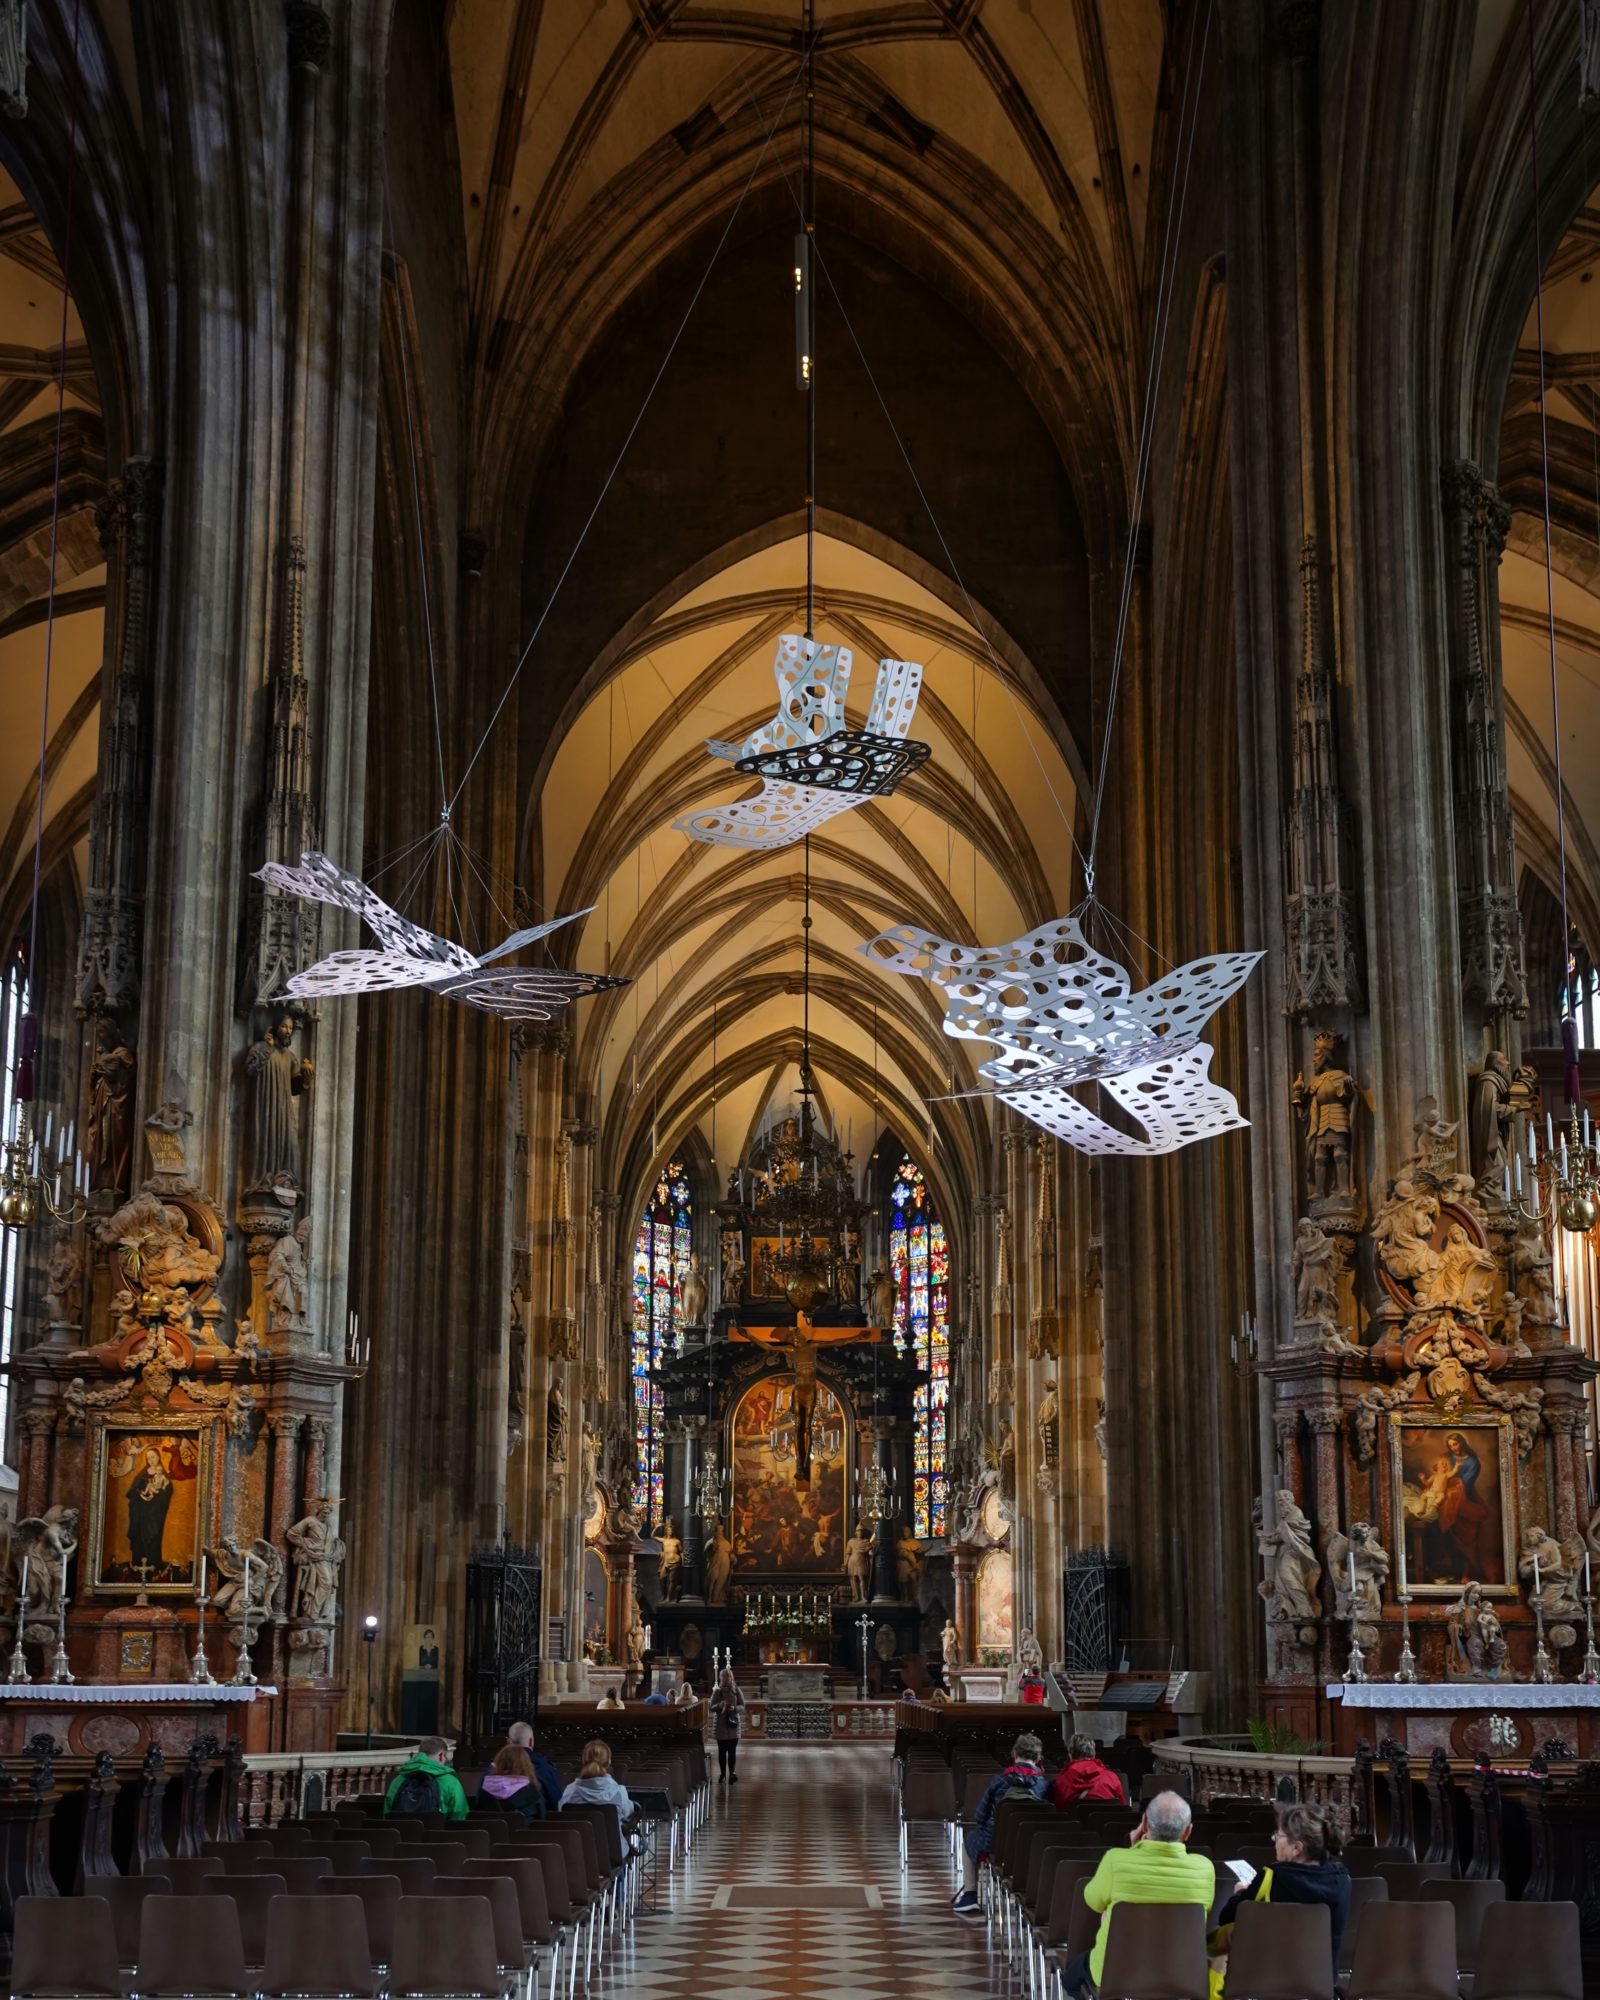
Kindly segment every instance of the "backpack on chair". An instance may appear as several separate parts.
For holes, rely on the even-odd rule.
[[[390,1815],[403,1817],[436,1814],[440,1809],[440,1794],[437,1780],[433,1775],[419,1770],[406,1774],[389,1808]]]

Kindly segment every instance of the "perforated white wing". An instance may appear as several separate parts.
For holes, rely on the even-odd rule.
[[[707,808],[678,817],[673,828],[707,844],[754,850],[774,850],[790,844],[861,802],[857,797],[808,786],[763,780],[761,791],[750,798],[725,806]]]
[[[628,985],[629,981],[621,977],[575,972],[547,966],[476,973],[449,983],[440,990],[448,997],[511,1020],[544,1021],[554,1018],[575,999],[606,989]]]
[[[286,981],[286,991],[296,998],[315,999],[355,993],[398,990],[411,987],[436,988],[459,974],[460,968],[416,958],[405,952],[362,949],[336,951]]]
[[[880,660],[873,698],[866,722],[867,733],[903,739],[909,735],[921,692],[923,669],[919,663],[885,658]]]
[[[1000,1091],[1000,1100],[1085,1154],[1134,1157],[1166,1154],[1199,1140],[1248,1125],[1233,1095],[1208,1077],[1212,1049],[1199,1043],[1175,1055],[1101,1080],[1099,1086],[1120,1102],[1147,1134],[1142,1140],[1110,1125],[1060,1086]]]
[[[403,918],[368,886],[317,851],[303,852],[299,868],[270,862],[257,871],[258,878],[290,894],[347,909],[361,916],[386,948],[419,960],[466,971],[478,962],[465,948]]]
[[[778,698],[774,719],[758,727],[740,745],[707,738],[707,749],[715,756],[728,760],[817,742],[844,726],[846,697],[853,665],[853,653],[848,647],[820,644],[799,634],[784,634],[779,638],[773,666]]]

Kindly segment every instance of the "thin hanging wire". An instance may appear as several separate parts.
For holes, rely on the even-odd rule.
[[[1178,127],[1178,142],[1183,151],[1182,172],[1172,183],[1158,284],[1152,341],[1139,428],[1134,487],[1131,497],[1128,534],[1100,754],[1094,786],[1085,874],[1087,892],[1093,897],[1098,834],[1104,808],[1109,761],[1133,595],[1134,558],[1155,440],[1155,401],[1177,282],[1181,232],[1189,184],[1204,69],[1213,12],[1212,0],[1208,2],[1202,26],[1198,62],[1191,39]]]
[[[58,562],[71,271],[75,212],[76,154],[80,88],[79,35],[82,0],[77,0],[72,19],[72,88],[70,101],[63,232],[61,301],[49,556],[42,677],[41,718],[35,806],[34,846],[30,902],[27,978],[36,980],[36,954],[41,895],[45,795],[48,775],[49,725]],[[23,1057],[28,1069],[26,1099],[32,1099],[32,1035],[25,1033]]]
[[[503,691],[445,809],[454,810],[488,742],[562,590],[670,364],[766,158],[775,131],[781,123],[805,67],[804,59],[792,78],[773,127],[767,131],[749,173],[717,239],[709,259],[609,469],[592,506],[515,663]]]
[[[816,322],[813,258],[808,254],[804,277],[806,434],[805,503],[806,525],[806,639],[815,639],[815,613],[817,494]],[[815,40],[812,27],[812,0],[803,0],[803,33],[806,50],[803,113],[805,121],[805,162],[802,203],[802,230],[808,246],[814,246],[816,185],[815,176]]]
[[[1563,962],[1563,990],[1570,987],[1570,926],[1568,908],[1567,853],[1554,578],[1550,465],[1546,392],[1545,340],[1543,300],[1544,263],[1542,248],[1538,151],[1536,40],[1533,0],[1528,0],[1529,121],[1533,210],[1532,242],[1535,267],[1535,299],[1541,453],[1542,521],[1546,570],[1548,633]]]
[[[429,587],[429,565],[425,543],[408,357],[409,341],[406,317],[402,312],[398,341],[417,552],[418,571],[428,666],[442,816],[447,822],[450,816]]]

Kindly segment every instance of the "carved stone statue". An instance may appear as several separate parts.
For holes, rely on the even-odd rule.
[[[520,1286],[513,1285],[510,1296],[508,1327],[508,1456],[512,1454],[520,1443],[526,1426],[528,1337],[522,1314],[524,1299]]]
[[[332,1516],[338,1500],[326,1497],[315,1503],[308,1515],[284,1531],[295,1568],[293,1616],[314,1623],[331,1623],[336,1605],[339,1570],[345,1555],[345,1545],[332,1526]]]
[[[1003,1425],[998,1443],[995,1449],[995,1466],[998,1473],[998,1487],[1001,1500],[1008,1508],[1014,1505],[1016,1497],[1016,1442],[1014,1426],[1008,1419]]]
[[[1014,1393],[1014,1366],[1010,1361],[997,1360],[990,1363],[987,1390],[987,1399],[990,1407],[1004,1407],[1012,1401]]]
[[[860,1272],[859,1263],[850,1259],[843,1259],[836,1265],[836,1287],[838,1304],[844,1308],[855,1308],[859,1302]]]
[[[28,1566],[27,1591],[21,1610],[25,1628],[36,1623],[53,1631],[61,1611],[68,1567],[78,1550],[79,1510],[53,1504],[42,1516],[30,1516],[19,1521],[11,1532],[11,1553],[19,1579],[24,1558]],[[42,1630],[28,1636],[45,1637]]]
[[[1581,1556],[1572,1561],[1548,1530],[1535,1524],[1524,1529],[1518,1569],[1530,1608],[1537,1604],[1542,1609],[1548,1641],[1557,1648],[1574,1643],[1576,1635],[1570,1622],[1582,1619],[1582,1604],[1574,1586],[1576,1572],[1581,1568]]]
[[[1317,1595],[1322,1569],[1313,1547],[1311,1524],[1289,1490],[1281,1490],[1276,1494],[1277,1520],[1273,1528],[1260,1527],[1257,1548],[1268,1564],[1268,1577],[1257,1585],[1259,1594],[1271,1608],[1272,1619],[1298,1624],[1317,1620],[1321,1613]]]
[[[244,1070],[253,1083],[253,1117],[247,1183],[251,1188],[285,1185],[299,1192],[303,1187],[297,1098],[309,1090],[314,1076],[314,1064],[295,1055],[293,1044],[298,1025],[291,1013],[279,1013],[267,1035],[246,1050]]]
[[[1431,1241],[1438,1222],[1439,1204],[1435,1195],[1404,1175],[1396,1180],[1375,1216],[1371,1232],[1377,1256],[1390,1275],[1405,1286],[1426,1286],[1441,1260]]]
[[[909,1526],[902,1524],[896,1542],[896,1573],[901,1602],[908,1604],[916,1604],[924,1560],[922,1548]]]
[[[1348,1535],[1336,1531],[1328,1541],[1329,1570],[1335,1593],[1335,1617],[1344,1621],[1356,1620],[1360,1628],[1362,1646],[1368,1646],[1367,1632],[1381,1615],[1382,1591],[1390,1571],[1391,1559],[1378,1541],[1372,1524],[1357,1520],[1351,1524]]]
[[[711,1542],[706,1555],[706,1598],[708,1605],[715,1607],[726,1605],[734,1560],[734,1549],[720,1516],[714,1524]]]
[[[941,1636],[941,1649],[946,1681],[953,1685],[955,1677],[962,1663],[960,1637],[953,1620],[946,1620]]]
[[[1295,1319],[1302,1324],[1330,1328],[1336,1325],[1338,1316],[1337,1281],[1343,1261],[1343,1246],[1338,1236],[1331,1236],[1309,1217],[1302,1217],[1297,1224],[1293,1265],[1296,1288]]]
[[[96,1051],[91,1069],[90,1096],[85,1146],[91,1190],[124,1195],[132,1184],[133,1122],[136,1067],[134,1053],[120,1041],[115,1025],[108,1017],[102,1017],[98,1025]]]
[[[846,1543],[845,1564],[851,1592],[851,1603],[864,1604],[869,1601],[872,1568],[876,1547],[876,1534],[865,1534],[858,1525]]]
[[[1507,1161],[1507,1143],[1514,1114],[1511,1067],[1505,1053],[1495,1049],[1485,1057],[1482,1067],[1469,1078],[1469,1143],[1472,1173],[1478,1186],[1496,1189],[1502,1184]]]
[[[896,1288],[892,1279],[876,1266],[868,1279],[868,1305],[871,1325],[891,1330],[895,1323]]]
[[[566,1456],[568,1421],[565,1394],[559,1382],[552,1379],[547,1394],[547,1461],[552,1465],[564,1465]]]
[[[258,1620],[271,1618],[277,1613],[285,1566],[281,1552],[269,1541],[258,1537],[249,1545],[249,1586],[246,1598],[244,1551],[233,1536],[226,1536],[209,1553],[214,1568],[223,1581],[210,1598],[215,1611],[239,1625],[248,1617],[252,1630]]]
[[[679,1284],[679,1299],[683,1325],[700,1327],[705,1324],[709,1301],[709,1290],[698,1253],[691,1253],[686,1270]]]
[[[1514,1246],[1517,1275],[1517,1294],[1524,1306],[1524,1323],[1531,1328],[1560,1326],[1561,1315],[1555,1294],[1553,1263],[1542,1225],[1537,1221],[1525,1219],[1519,1227]]]
[[[1042,1674],[1044,1662],[1042,1649],[1033,1631],[1024,1627],[1019,1635],[1017,1645],[1017,1661],[1020,1675],[1037,1676]]]
[[[730,1231],[724,1234],[721,1279],[721,1303],[725,1306],[736,1306],[742,1302],[746,1275],[746,1265],[742,1254],[741,1239],[738,1233]]]
[[[308,1259],[311,1219],[304,1215],[294,1229],[277,1238],[267,1260],[265,1279],[266,1292],[272,1307],[272,1328],[306,1330],[309,1286]]]
[[[73,1230],[64,1228],[56,1233],[47,1268],[43,1306],[46,1323],[58,1325],[78,1325],[82,1321],[84,1255],[81,1243]]]
[[[1294,1101],[1306,1119],[1306,1190],[1312,1200],[1352,1193],[1351,1141],[1352,1109],[1356,1095],[1355,1079],[1334,1061],[1340,1038],[1324,1030],[1313,1038],[1313,1073],[1309,1080],[1297,1075],[1293,1088]]]
[[[1487,1600],[1479,1582],[1467,1582],[1460,1597],[1446,1608],[1450,1676],[1457,1679],[1490,1680],[1498,1678],[1508,1653],[1499,1619]]]
[[[627,1635],[627,1649],[630,1668],[636,1673],[643,1668],[646,1650],[645,1630],[638,1601],[635,1599]]]
[[[660,1537],[660,1556],[659,1573],[661,1597],[664,1602],[675,1603],[680,1599],[683,1584],[684,1546],[673,1519],[669,1517],[663,1526]]]
[[[1059,1400],[1057,1383],[1054,1379],[1046,1380],[1044,1393],[1036,1420],[1036,1428],[1041,1450],[1043,1467],[1054,1470],[1059,1462]]]
[[[1435,1253],[1433,1262],[1416,1277],[1415,1296],[1418,1307],[1438,1307],[1470,1317],[1481,1318],[1498,1275],[1498,1262],[1490,1251],[1475,1241],[1463,1223],[1451,1222],[1446,1230],[1444,1243]]]

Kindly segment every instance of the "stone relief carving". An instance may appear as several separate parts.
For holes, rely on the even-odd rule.
[[[246,1551],[234,1536],[228,1535],[209,1551],[212,1565],[222,1580],[209,1599],[213,1608],[236,1628],[235,1644],[242,1638],[254,1645],[257,1625],[280,1614],[279,1598],[285,1575],[284,1557],[274,1544],[263,1538],[256,1538],[247,1547],[250,1560],[247,1591],[244,1559]]]
[[[267,1258],[265,1284],[271,1311],[269,1330],[308,1331],[307,1309],[309,1290],[308,1254],[310,1245],[311,1218],[304,1215],[293,1230],[277,1237]]]
[[[1543,1527],[1532,1523],[1524,1529],[1518,1571],[1530,1609],[1537,1605],[1543,1613],[1547,1643],[1558,1651],[1577,1643],[1576,1621],[1582,1620],[1583,1608],[1574,1581],[1582,1566],[1581,1550],[1568,1551]]]
[[[1353,1521],[1347,1534],[1337,1531],[1328,1539],[1329,1572],[1335,1595],[1335,1616],[1338,1620],[1357,1623],[1361,1647],[1369,1649],[1377,1642],[1377,1619],[1381,1616],[1383,1590],[1391,1568],[1391,1558],[1378,1541],[1374,1527],[1365,1521]]]

